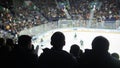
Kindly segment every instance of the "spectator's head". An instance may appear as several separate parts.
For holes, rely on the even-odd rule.
[[[6,45],[8,45],[13,46],[14,44],[13,39],[7,38],[6,41]]]
[[[54,48],[58,49],[62,49],[62,48],[65,44],[65,37],[63,33],[58,31],[59,32],[55,32],[51,37],[51,44]]]
[[[119,54],[117,53],[113,53],[110,55],[119,60]]]
[[[27,35],[21,35],[18,39],[18,45],[20,45],[20,47],[25,48],[26,48],[29,49],[27,48],[31,49],[32,47],[31,41],[32,37]]]
[[[0,38],[0,47],[5,45],[5,39],[4,38]]]
[[[97,38],[96,36],[92,42],[92,50],[98,52],[104,52],[108,51],[109,47],[109,42],[105,37],[101,36],[97,36]]]
[[[77,44],[73,44],[70,49],[70,54],[71,54],[76,57],[79,56],[80,53],[83,53],[79,51],[81,51],[79,46]]]

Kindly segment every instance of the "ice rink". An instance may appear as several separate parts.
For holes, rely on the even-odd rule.
[[[43,49],[47,47],[47,48],[51,48],[50,42],[50,38],[53,33],[57,31],[60,31],[64,33],[66,40],[66,44],[63,49],[69,52],[70,48],[71,45],[74,44],[78,44],[83,51],[85,50],[83,49],[91,49],[91,45],[92,41],[95,37],[100,35],[106,37],[109,41],[110,42],[109,51],[111,53],[115,52],[119,54],[120,56],[120,32],[119,30],[115,30],[101,29],[95,29],[79,28],[67,28],[65,29],[57,29],[46,32],[42,34],[40,34],[34,37],[33,39],[33,43],[36,49],[37,44],[38,46],[39,44],[39,48],[38,55],[40,55],[42,51],[42,49]],[[83,45],[81,45],[80,40],[81,40],[83,41]]]

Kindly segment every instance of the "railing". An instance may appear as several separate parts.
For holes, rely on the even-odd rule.
[[[88,20],[58,20],[60,21],[51,22],[40,25],[29,29],[26,29],[20,32],[20,35],[26,34],[32,36],[34,36],[38,34],[43,33],[47,31],[54,30],[52,29],[66,28],[72,28],[77,27],[84,28],[88,28],[103,29],[110,29],[119,30],[120,28],[119,29],[120,25],[120,20],[114,21],[107,21],[97,22],[96,20],[92,20],[91,22]]]

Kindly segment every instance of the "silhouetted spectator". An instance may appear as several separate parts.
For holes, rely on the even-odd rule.
[[[9,56],[10,52],[9,49],[5,44],[5,39],[4,38],[0,38],[0,66],[3,67],[4,65],[4,68],[6,68],[9,63],[8,60],[9,62]]]
[[[96,36],[92,42],[92,50],[86,49],[84,54],[83,55],[80,59],[80,66],[85,68],[89,68],[87,67],[92,68],[99,68],[97,67],[102,68],[120,68],[120,61],[112,57],[110,53],[108,52],[109,48],[109,42],[105,37],[101,36],[97,36],[97,38]]]
[[[3,58],[8,56],[9,52],[9,48],[5,45],[5,39],[4,38],[0,38],[0,57],[4,57]]]
[[[5,44],[5,39],[4,38],[0,38],[0,47],[4,46]]]
[[[82,56],[83,52],[77,44],[73,44],[70,49],[70,54],[78,61],[80,60],[78,59]]]
[[[15,46],[17,46],[15,50],[14,48],[14,51],[12,53],[12,59],[14,60],[13,64],[14,62],[15,68],[35,68],[37,64],[38,58],[37,54],[35,54],[33,50],[33,46],[31,42],[32,37],[27,35],[21,35],[18,39],[18,45]]]
[[[39,65],[38,63],[39,68],[76,68],[77,66],[77,61],[67,52],[63,50],[62,49],[65,44],[65,37],[63,33],[61,32],[55,32],[51,37],[51,42],[50,42],[53,47],[50,49],[47,48],[43,49],[43,53],[40,55],[39,60]]]
[[[117,59],[119,60],[119,54],[114,52],[115,53],[113,53],[110,55]]]
[[[6,41],[6,46],[9,47],[9,51],[12,51],[13,47],[14,49],[14,44],[13,39],[7,38]]]

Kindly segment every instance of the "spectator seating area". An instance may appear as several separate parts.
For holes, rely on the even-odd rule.
[[[96,23],[104,21],[106,23],[115,23],[116,20],[120,20],[120,4],[119,6],[120,0],[101,0],[92,0],[94,1],[86,0],[54,0],[50,1],[46,0],[30,0],[26,1],[22,0],[20,1],[13,1],[12,8],[7,8],[3,6],[1,6],[2,10],[0,10],[0,36],[5,38],[9,37],[10,38],[14,38],[16,39],[19,35],[20,31],[25,30],[23,29],[28,29],[42,24],[49,23],[54,21],[58,21],[62,19],[68,19],[67,15],[68,16],[69,14],[71,20],[85,20],[81,22],[84,26],[84,24],[89,24],[89,23],[85,21],[90,20],[91,15],[90,17],[91,12],[93,9],[94,7],[94,12],[92,20],[96,20],[98,22],[95,22]],[[91,25],[95,25],[93,24],[95,23],[91,24]]]

